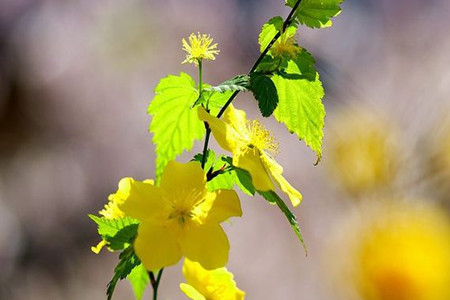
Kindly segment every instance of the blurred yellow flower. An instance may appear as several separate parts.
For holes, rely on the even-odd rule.
[[[286,32],[281,35],[281,36],[274,44],[271,50],[271,54],[275,57],[292,59],[298,56],[298,55],[301,51],[301,47],[298,46],[296,42],[295,38]]]
[[[391,186],[396,177],[398,166],[399,152],[398,147],[395,141],[397,138],[394,124],[391,124],[380,116],[360,108],[361,109],[348,109],[339,115],[336,120],[331,121],[330,132],[326,147],[327,164],[335,180],[350,194],[356,196],[375,192],[379,193]]]
[[[336,270],[335,279],[339,290],[344,291],[342,299],[351,300],[355,299],[372,300],[450,300],[450,222],[447,216],[431,205],[412,202],[382,202],[369,204],[362,207],[359,215],[349,219],[345,225],[339,229],[343,235],[337,239],[336,244],[343,249],[338,251],[333,247],[333,260],[327,267],[334,266]]]
[[[119,185],[126,201],[119,207],[125,214],[140,221],[137,238],[134,243],[134,248],[137,255],[148,270],[157,270],[170,265],[176,264],[184,254],[188,258],[201,264],[208,269],[212,269],[225,266],[228,260],[229,244],[227,237],[220,223],[234,216],[241,216],[242,212],[237,194],[232,190],[220,190],[210,193],[206,188],[206,175],[198,162],[183,164],[173,161],[166,166],[162,175],[160,187],[155,186],[150,182],[140,182],[130,178],[123,178]]]
[[[181,290],[191,299],[196,300],[243,300],[246,294],[238,288],[233,278],[233,274],[225,268],[220,268],[208,271],[206,270],[198,263],[185,259],[183,267],[183,273],[187,283],[181,283],[180,286]]]
[[[193,63],[198,65],[198,62],[204,59],[209,60],[215,60],[215,56],[220,52],[217,48],[217,43],[212,44],[213,40],[209,35],[197,33],[196,36],[193,32],[189,37],[189,43],[183,38],[182,42],[183,50],[187,52],[186,59],[181,63]]]
[[[272,135],[259,121],[253,120],[247,120],[245,111],[236,109],[231,104],[225,112],[222,120],[210,115],[203,107],[199,107],[199,118],[208,123],[216,140],[223,149],[232,152],[233,156],[233,165],[237,167],[248,171],[251,175],[253,184],[257,190],[263,191],[276,190],[273,181],[280,187],[280,189],[288,195],[294,207],[300,204],[303,196],[296,189],[292,187],[282,175],[284,169],[270,156],[278,152],[278,144]]]

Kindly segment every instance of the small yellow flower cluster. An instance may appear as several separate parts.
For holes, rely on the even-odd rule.
[[[197,33],[196,36],[193,32],[189,37],[189,43],[183,38],[182,42],[183,50],[187,52],[186,59],[181,63],[193,63],[196,65],[204,59],[209,60],[215,60],[215,56],[220,52],[217,48],[217,43],[213,43],[213,39],[209,35]]]
[[[285,32],[281,36],[275,43],[271,49],[271,53],[274,57],[292,59],[296,58],[300,52],[301,52],[302,48],[296,44],[296,41],[294,37]]]

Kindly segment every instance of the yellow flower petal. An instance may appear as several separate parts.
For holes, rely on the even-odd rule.
[[[137,181],[131,178],[124,178],[119,183],[119,191],[128,199],[119,208],[127,215],[142,221],[149,219],[154,218],[156,214],[160,214],[168,209],[168,203],[161,201],[161,195],[158,188],[149,182],[143,182]]]
[[[248,148],[243,151],[234,153],[233,158],[233,165],[237,167],[245,170],[249,172],[252,178],[252,181],[255,188],[260,191],[265,191],[274,190],[275,188],[261,160],[261,156],[258,149],[254,148]]]
[[[236,110],[232,104],[230,104],[228,108],[226,110],[223,117],[225,122],[226,123],[230,126],[237,132],[239,132],[244,135],[248,134],[248,130],[244,130],[243,127],[247,124],[247,120],[245,111],[237,109]]]
[[[244,300],[245,296],[245,292],[244,292],[241,290],[237,288],[236,293],[236,300]]]
[[[183,265],[183,274],[186,280],[187,284],[182,287],[182,289],[191,299],[202,299],[198,294],[209,300],[240,300],[244,299],[245,293],[236,287],[236,283],[233,278],[233,274],[224,267],[211,270],[204,269],[201,265],[186,258]],[[190,286],[192,288],[186,288],[186,286]],[[193,298],[193,296],[199,297],[197,298]]]
[[[206,222],[220,223],[234,216],[241,217],[242,213],[240,201],[235,191],[233,190],[218,190],[214,192],[217,194],[215,199],[213,201],[207,217]]]
[[[180,285],[180,289],[191,299],[196,300],[207,300],[204,296],[197,291],[194,287],[190,285],[185,283],[181,283]]]
[[[181,246],[186,257],[191,260],[199,262],[205,269],[213,269],[223,267],[225,266],[228,260],[228,255],[230,246],[226,234],[219,224],[210,224],[206,225],[189,227],[181,238]]]
[[[139,226],[137,237],[134,244],[134,248],[137,255],[147,270],[157,270],[167,266],[174,265],[181,259],[182,253],[181,248],[178,242],[178,235],[171,229],[152,222],[142,222]]]
[[[283,192],[287,194],[291,202],[294,207],[298,206],[302,200],[302,194],[289,184],[289,183],[282,175],[283,169],[277,162],[266,155],[262,155],[261,158],[267,171],[269,172],[271,176]]]
[[[198,115],[200,119],[208,123],[209,127],[210,127],[215,139],[224,150],[232,152],[236,145],[236,139],[237,139],[236,135],[228,126],[225,122],[209,114],[203,107],[199,106],[198,109]]]
[[[204,190],[206,192],[205,184],[206,182],[206,176],[204,172],[199,163],[195,162],[191,162],[184,164],[175,161],[171,161],[166,166],[161,178],[161,182],[160,187],[167,192],[174,191],[198,190],[200,191]]]
[[[103,247],[107,245],[109,243],[105,240],[103,240],[99,242],[95,247],[91,247],[91,251],[95,253],[95,254],[99,254],[99,253]]]

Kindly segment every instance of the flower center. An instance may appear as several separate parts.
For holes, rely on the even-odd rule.
[[[204,193],[200,191],[181,191],[172,201],[172,208],[168,218],[171,220],[175,220],[182,226],[188,221],[197,218],[199,214],[198,205],[204,202]]]
[[[247,121],[247,126],[250,136],[249,142],[247,146],[250,148],[256,147],[257,149],[268,152],[273,155],[278,154],[278,143],[273,135],[270,131],[265,128],[263,124],[256,120],[251,121]]]

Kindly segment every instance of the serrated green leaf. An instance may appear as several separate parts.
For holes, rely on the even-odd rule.
[[[124,249],[131,245],[136,237],[137,236],[138,224],[131,224],[121,229],[115,234],[112,236],[106,236],[105,239],[108,243],[108,248],[115,251]]]
[[[277,193],[273,191],[268,191],[264,192],[258,191],[257,192],[270,203],[273,204],[275,203],[280,209],[283,213],[290,224],[296,235],[298,239],[302,245],[307,254],[307,250],[301,230],[296,217],[290,210],[283,200],[279,197]]]
[[[265,55],[264,57],[258,65],[256,69],[256,73],[257,72],[263,73],[268,75],[272,73],[278,69],[281,66],[282,60],[281,58],[275,58],[270,55]]]
[[[208,148],[207,153],[204,170],[208,171],[213,168],[215,161],[215,154],[213,150],[209,149]],[[200,163],[201,164],[203,160],[203,153],[197,153],[191,161],[196,161]]]
[[[229,99],[233,93],[232,91],[226,91],[222,93],[220,93],[213,91],[203,90],[202,94],[196,102],[195,105],[198,105],[203,104],[206,108],[206,103],[211,113],[211,114],[216,115]],[[206,89],[207,88],[211,87],[211,85],[205,84],[204,84]]]
[[[130,282],[134,292],[136,299],[141,300],[145,291],[146,287],[150,284],[150,280],[148,272],[142,264],[140,264],[133,268],[133,269],[127,277],[126,277]]]
[[[124,249],[131,245],[137,234],[137,230],[139,222],[138,220],[128,217],[116,219],[108,219],[100,217],[93,215],[88,215],[98,226],[98,233],[104,240],[108,242],[108,248],[115,251]]]
[[[315,66],[315,59],[306,49],[302,48],[302,49],[295,59],[291,60],[297,65],[298,70],[295,68],[296,73],[287,73],[285,69],[278,72],[279,75],[286,79],[291,79],[295,80],[302,79],[306,79],[310,81],[315,81],[317,72]],[[287,68],[289,66],[289,62],[285,67]]]
[[[272,40],[281,29],[282,29],[283,25],[283,18],[279,16],[278,16],[271,18],[268,22],[263,25],[261,31],[259,35],[258,41],[260,45],[260,51],[261,53],[265,50]]]
[[[318,162],[321,158],[322,152],[321,148],[322,146],[325,110],[321,100],[325,94],[317,71],[313,81],[305,79],[293,80],[285,78],[279,75],[274,75],[272,79],[278,91],[279,102],[274,114],[275,118],[280,122],[285,124],[290,132],[294,133],[310,147],[318,155]],[[303,75],[297,62],[290,60],[286,69],[286,73]]]
[[[163,171],[168,162],[174,159],[185,150],[189,151],[193,146],[195,140],[199,140],[204,136],[205,132],[204,123],[198,118],[197,109],[190,109],[198,97],[198,93],[195,87],[195,82],[190,76],[182,72],[179,76],[170,75],[160,81],[155,90],[156,95],[148,108],[148,113],[153,117],[150,126],[150,131],[154,134],[153,141],[156,145],[156,181],[158,182]]]
[[[119,262],[114,270],[114,275],[110,282],[108,283],[107,288],[107,300],[111,300],[116,286],[118,281],[126,278],[135,267],[141,263],[139,259],[135,254],[133,248],[131,246],[120,253],[119,257]]]
[[[277,34],[277,33],[281,31],[283,27],[283,21],[282,17],[278,16],[272,18],[266,23],[262,27],[261,31],[259,35],[258,41],[260,45],[260,51],[261,53],[265,50],[272,40]],[[286,34],[289,38],[295,35],[297,31],[297,24],[293,23],[289,26],[288,26],[284,34]]]
[[[332,24],[331,18],[335,17],[340,14],[341,10],[340,6],[344,0],[303,0],[299,6],[295,15],[298,22],[312,28],[319,28],[330,27]],[[287,0],[285,4],[293,8],[298,0]]]
[[[91,214],[87,215],[98,225],[98,232],[100,236],[104,238],[106,237],[110,237],[115,235],[122,229],[128,226],[135,224],[139,224],[139,221],[135,219],[128,217],[116,219],[107,219],[103,217],[99,217]]]
[[[278,104],[278,94],[275,85],[271,79],[267,76],[260,73],[252,73],[250,78],[251,86],[252,91],[254,96],[258,102],[259,109],[263,117],[269,117],[273,112],[276,108]]]
[[[220,93],[229,92],[240,91],[244,91],[244,92],[248,90],[250,85],[249,78],[249,76],[245,75],[238,75],[233,78],[222,83],[217,86],[213,86],[211,87],[205,88],[205,90],[210,91],[212,91]]]

